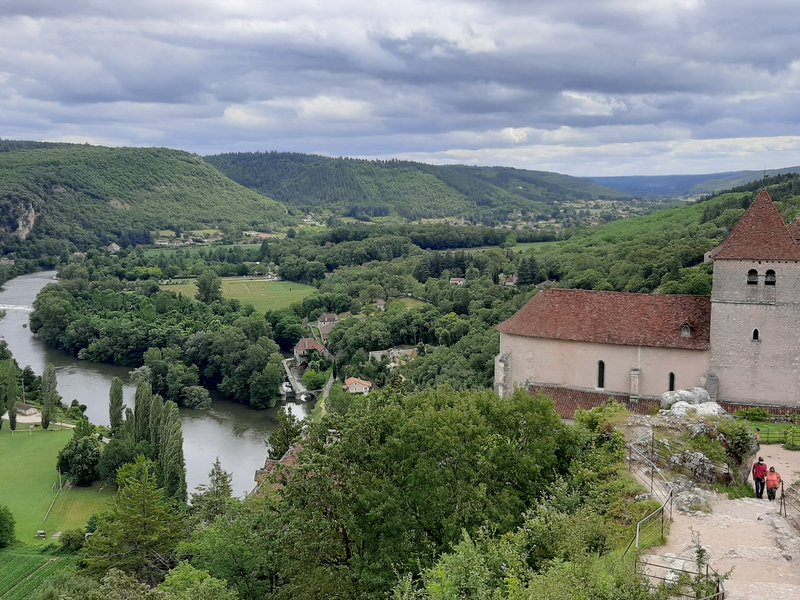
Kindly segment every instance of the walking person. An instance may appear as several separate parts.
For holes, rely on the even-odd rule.
[[[752,466],[752,474],[755,486],[755,490],[756,498],[763,499],[763,495],[765,486],[765,481],[768,471],[765,463],[763,457],[759,457],[757,462]]]
[[[777,491],[781,484],[782,480],[780,474],[775,469],[775,467],[770,467],[766,477],[766,486],[768,499],[774,502]]]

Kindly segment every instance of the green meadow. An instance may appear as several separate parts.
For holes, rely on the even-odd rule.
[[[90,515],[105,509],[113,498],[113,490],[110,486],[97,484],[89,488],[67,487],[56,497],[54,490],[58,485],[59,478],[56,466],[58,453],[66,445],[72,434],[71,429],[53,429],[45,431],[37,428],[30,432],[25,425],[12,434],[6,422],[0,433],[0,501],[10,509],[16,521],[16,538],[25,544],[40,544],[50,540],[53,533],[84,527]],[[37,530],[45,530],[48,539],[43,541],[36,538]]]
[[[238,299],[244,304],[252,305],[255,310],[262,313],[267,310],[285,309],[292,304],[300,301],[317,291],[314,287],[293,282],[283,281],[272,281],[260,279],[234,278],[227,278],[222,280],[222,294],[225,299]],[[194,282],[187,282],[179,284],[162,285],[160,289],[178,292],[193,297],[196,292],[196,286]]]

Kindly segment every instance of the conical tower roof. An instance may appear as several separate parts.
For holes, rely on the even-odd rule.
[[[800,249],[767,191],[762,190],[730,235],[713,256],[713,260],[791,260],[800,261]]]

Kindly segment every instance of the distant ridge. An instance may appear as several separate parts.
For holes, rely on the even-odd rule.
[[[636,176],[604,177],[589,177],[588,179],[595,183],[635,197],[644,198],[669,198],[692,197],[716,192],[741,186],[762,179],[765,175],[770,176],[781,175],[789,173],[800,173],[800,166],[771,169],[758,171],[748,170],[692,175]]]
[[[458,165],[443,166],[396,160],[383,161],[325,157],[316,155],[276,152],[252,152],[214,155],[205,157],[206,161],[215,166],[236,182],[289,205],[306,210],[327,210],[336,215],[360,218],[394,215],[409,219],[448,217],[461,217],[486,223],[507,221],[516,211],[525,214],[548,214],[570,200],[625,199],[627,194],[598,185],[585,179],[554,173],[502,167],[481,167]]]

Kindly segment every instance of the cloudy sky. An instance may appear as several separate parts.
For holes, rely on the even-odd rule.
[[[206,154],[229,151],[276,150],[378,158],[398,157],[430,162],[513,166],[581,175],[666,174],[773,168],[800,164],[800,11],[796,0],[501,0],[126,0],[0,0],[0,137],[122,145],[160,145]]]

